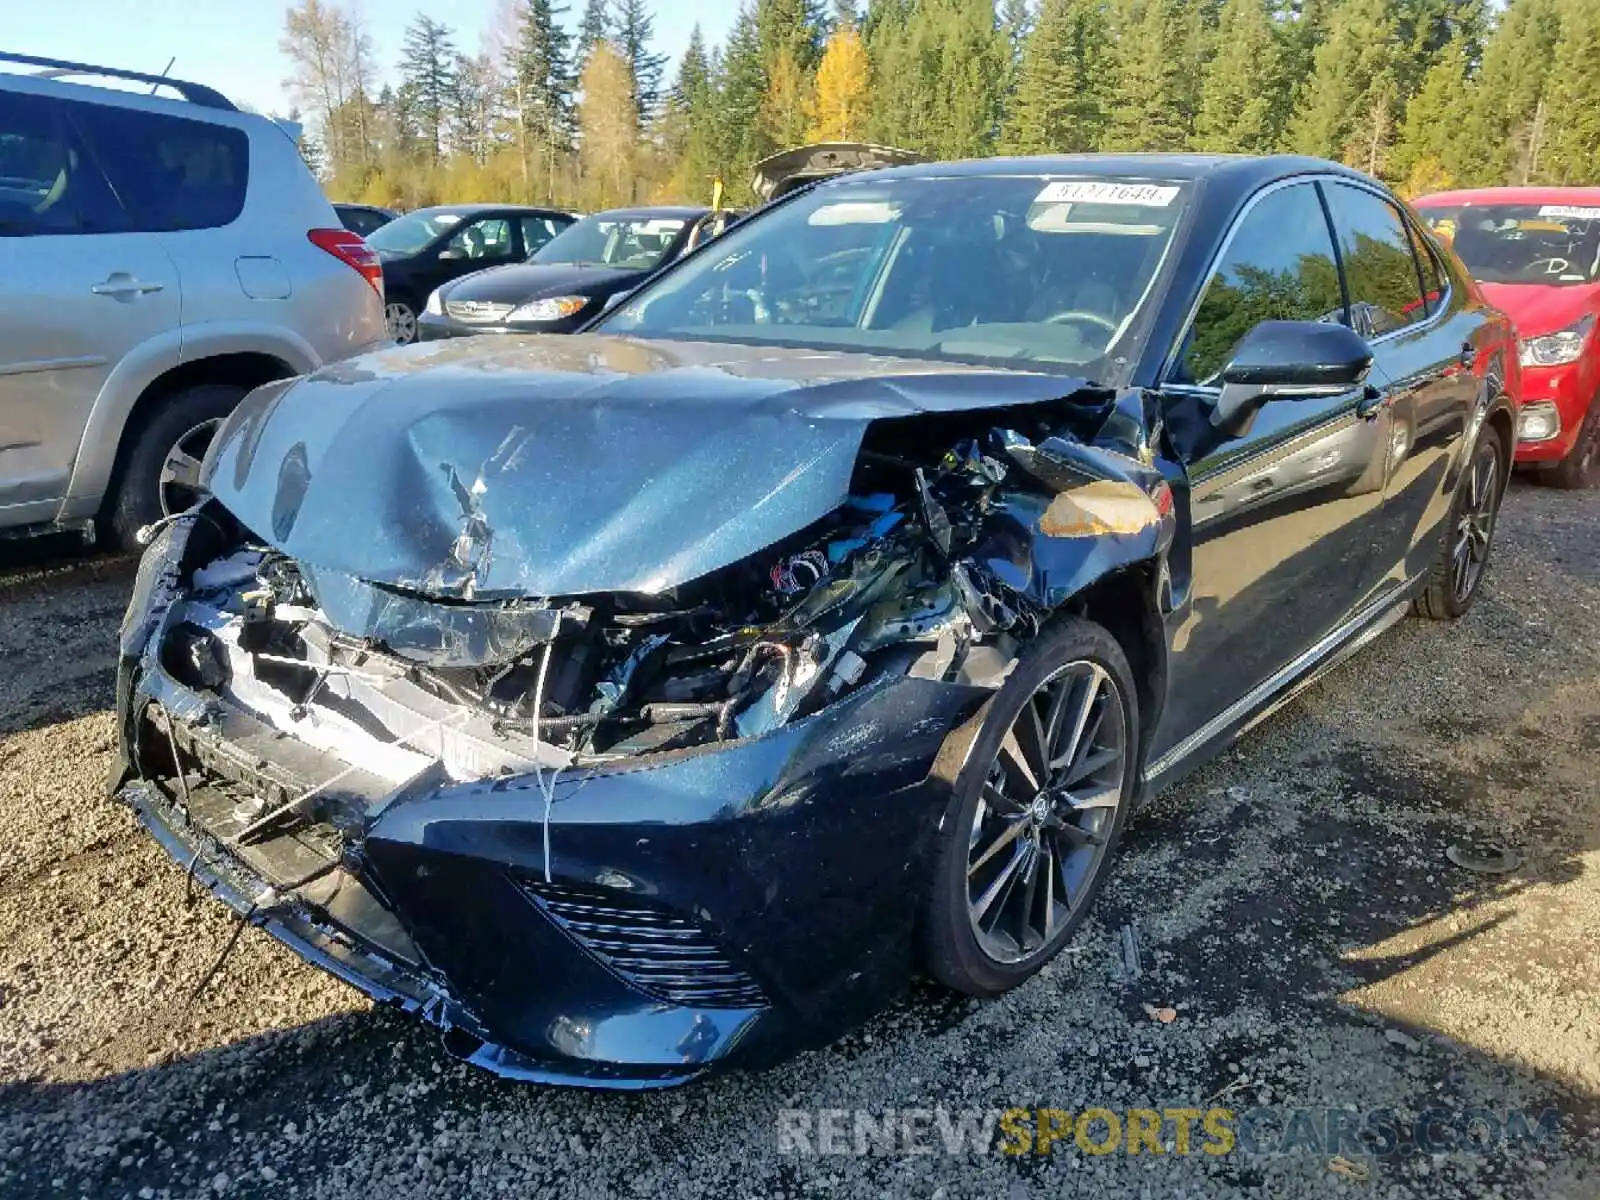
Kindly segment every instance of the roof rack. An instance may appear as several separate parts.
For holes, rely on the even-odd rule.
[[[48,78],[82,75],[119,79],[171,88],[188,101],[200,106],[228,111],[238,111],[236,106],[218,91],[203,85],[146,73],[0,51],[0,61],[42,68],[35,74]]]

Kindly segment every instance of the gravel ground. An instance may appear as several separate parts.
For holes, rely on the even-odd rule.
[[[112,742],[113,643],[132,564],[12,550],[0,566],[0,1124],[0,1196],[699,1196],[1011,1196],[1037,1193],[1153,1197],[1346,1195],[1590,1198],[1600,1194],[1600,680],[1600,491],[1574,497],[1517,484],[1508,497],[1488,588],[1472,617],[1454,629],[1407,621],[1142,816],[1093,920],[1043,976],[1000,1001],[978,1005],[923,988],[847,1041],[762,1075],[735,1075],[652,1096],[589,1094],[505,1083],[451,1062],[428,1031],[366,1002],[251,929],[198,1000],[189,996],[234,929],[218,903],[186,904],[183,876],[103,793]],[[1558,1141],[1344,1161],[1312,1131],[1280,1154],[1089,1154],[1064,1140],[1049,1155],[978,1152],[799,1154],[779,1145],[780,1109],[964,1110],[1210,1106],[1377,1110],[1558,1110]],[[1522,864],[1511,874],[1476,874],[1447,860],[1447,846],[1491,842],[1516,848]],[[1140,973],[1126,965],[1120,931],[1137,923]]]

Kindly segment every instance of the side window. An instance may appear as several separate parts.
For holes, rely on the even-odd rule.
[[[1439,310],[1446,289],[1438,260],[1423,234],[1408,221],[1407,226],[1415,256],[1421,270],[1424,298],[1429,316]]]
[[[1268,319],[1343,321],[1344,306],[1329,228],[1314,185],[1307,181],[1265,194],[1238,223],[1223,258],[1207,283],[1182,350],[1174,382],[1210,385],[1230,360],[1237,343],[1259,323]]]
[[[466,225],[453,235],[444,248],[444,257],[460,259],[504,259],[512,256],[512,238],[509,220],[496,218],[474,221]]]
[[[525,254],[531,255],[552,239],[561,227],[548,217],[523,217],[520,222]]]
[[[363,209],[347,210],[344,222],[348,228],[364,237],[374,232],[385,223],[384,218],[378,213]]]
[[[1427,318],[1427,310],[1409,232],[1398,209],[1371,191],[1344,184],[1331,184],[1326,189],[1343,260],[1353,319],[1353,326],[1363,337],[1380,337]]]
[[[64,117],[60,102],[0,90],[0,237],[84,234],[118,231],[126,227],[126,217],[99,171],[93,166]]]
[[[160,232],[213,228],[228,225],[240,215],[245,201],[249,164],[249,138],[240,130],[208,122],[99,104],[73,102],[70,107],[72,120],[80,128],[138,230]]]

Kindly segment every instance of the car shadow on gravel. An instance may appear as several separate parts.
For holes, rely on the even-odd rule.
[[[1316,1195],[1351,1185],[1329,1165],[1344,1162],[1407,1195],[1555,1196],[1593,1170],[1600,1097],[1593,1088],[1439,1029],[1450,1019],[1409,1019],[1350,998],[1425,969],[1500,931],[1523,896],[1576,879],[1582,855],[1600,848],[1596,828],[1521,826],[1504,831],[1527,857],[1509,876],[1479,876],[1450,864],[1443,851],[1479,820],[1487,781],[1445,770],[1433,759],[1359,741],[1303,712],[1277,721],[1148,811],[1130,831],[1121,868],[1089,925],[1040,979],[998,1002],[978,1003],[924,986],[840,1044],[760,1075],[734,1075],[651,1096],[589,1094],[506,1083],[456,1063],[413,1021],[379,1010],[326,1018],[83,1084],[13,1084],[0,1089],[0,1165],[21,1146],[72,1138],[105,1111],[140,1115],[68,1159],[0,1169],[0,1191],[23,1196],[59,1177],[70,1194],[134,1194],[144,1187],[187,1194],[225,1174],[228,1195],[342,1195],[400,1180],[420,1195],[447,1195],[490,1163],[497,1177],[574,1194],[617,1195],[721,1175],[742,1191],[771,1195],[877,1191],[946,1196],[1060,1192],[1094,1180],[1109,1195]],[[1196,1108],[1265,1113],[1263,1146],[1276,1145],[1295,1109],[1312,1115],[1286,1153],[1090,1156],[1070,1143],[1049,1153],[908,1154],[869,1135],[859,1157],[847,1132],[844,1156],[781,1152],[776,1136],[780,1110],[859,1109],[873,1116],[919,1109],[993,1111],[1011,1108]],[[1394,1110],[1401,1125],[1430,1110],[1495,1116],[1560,1114],[1559,1141],[1502,1143],[1479,1151],[1449,1125],[1455,1149],[1431,1155],[1408,1142],[1369,1160],[1327,1127],[1327,1110]],[[1136,929],[1137,967],[1128,957],[1125,929]],[[1383,950],[1422,932],[1417,946]]]
[[[1039,978],[995,1002],[956,997],[925,984],[841,1042],[758,1075],[735,1074],[652,1095],[578,1093],[504,1082],[453,1061],[426,1029],[392,1012],[360,1009],[207,1046],[207,1023],[273,970],[305,970],[251,932],[208,990],[190,1009],[166,999],[134,1023],[103,1076],[84,1082],[0,1078],[0,1195],[372,1195],[994,1196],[1084,1194],[1111,1197],[1485,1196],[1576,1199],[1600,1194],[1600,1065],[1595,1032],[1600,791],[1593,772],[1600,721],[1600,571],[1591,554],[1596,504],[1572,515],[1534,488],[1512,496],[1557,533],[1509,543],[1478,609],[1456,628],[1407,621],[1139,816],[1127,834],[1118,868],[1089,922]],[[1068,1136],[1049,1152],[1000,1153],[995,1132],[955,1145],[946,1130],[1006,1109],[1195,1109],[1262,1115],[1256,1146],[1179,1154],[1169,1124],[1161,1154],[1120,1143],[1101,1155]],[[183,963],[182,987],[193,986],[225,940],[217,920]],[[1342,1135],[1385,1110],[1393,1114],[1394,1146]],[[1481,868],[1497,846],[1516,852],[1513,870],[1491,875],[1456,865],[1448,849]],[[892,1115],[934,1112],[948,1122],[905,1129]],[[821,1110],[844,1110],[830,1145],[820,1138]],[[1412,1123],[1431,1111],[1433,1147],[1418,1146]],[[89,675],[68,710],[78,713],[99,684]],[[813,1136],[784,1144],[779,1130],[804,1128]],[[1559,1130],[1538,1141],[1547,1111]]]

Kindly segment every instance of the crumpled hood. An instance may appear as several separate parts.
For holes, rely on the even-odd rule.
[[[1600,285],[1577,284],[1560,286],[1486,283],[1479,284],[1488,302],[1509,316],[1522,339],[1540,336],[1566,328],[1587,314],[1600,311]]]
[[[429,595],[482,599],[663,591],[746,557],[824,516],[844,502],[863,434],[874,419],[1036,402],[1070,395],[1088,385],[1079,378],[808,350],[573,335],[431,343],[361,355],[300,380],[256,390],[215,438],[205,474],[212,495],[256,534],[310,567]]]

